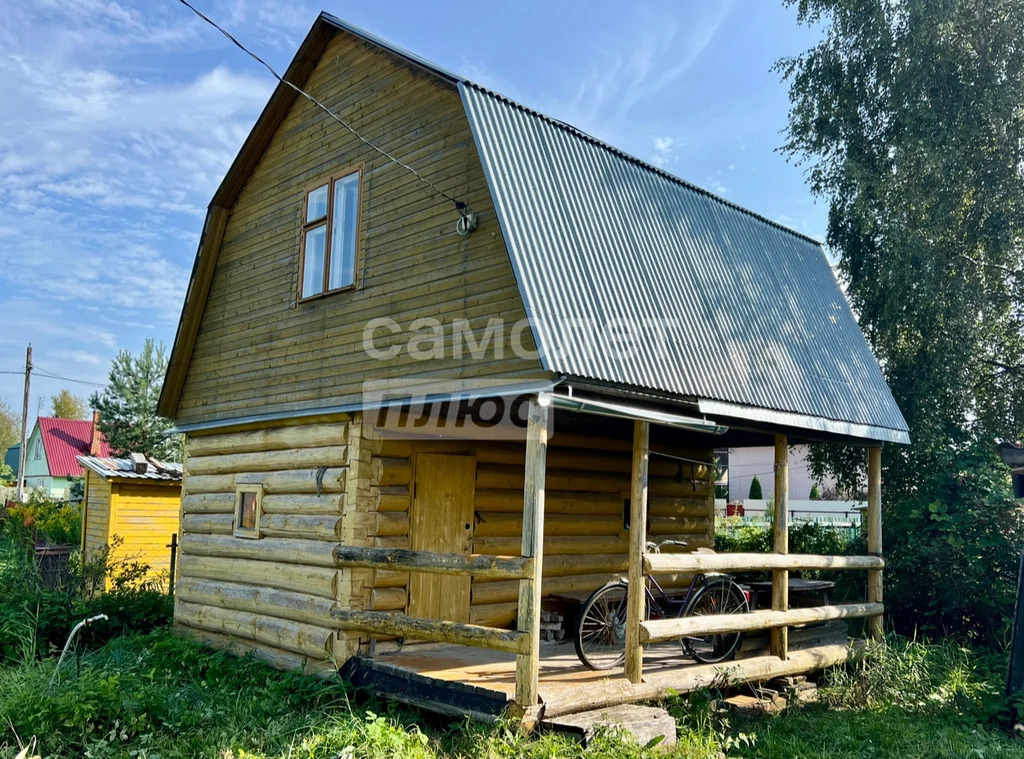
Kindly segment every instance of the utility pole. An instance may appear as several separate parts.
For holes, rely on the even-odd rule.
[[[21,439],[17,485],[17,499],[20,504],[23,499],[25,472],[28,454],[26,441],[30,391],[30,379],[32,367],[32,347],[30,343],[27,348],[26,356],[23,407],[21,426]]]

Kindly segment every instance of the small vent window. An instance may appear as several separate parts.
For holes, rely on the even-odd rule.
[[[240,485],[236,490],[236,495],[233,533],[236,537],[253,538],[260,538],[259,526],[262,504],[262,485]]]

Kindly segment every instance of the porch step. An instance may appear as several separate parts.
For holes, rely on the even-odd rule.
[[[676,726],[675,721],[666,710],[656,707],[627,704],[608,708],[578,713],[552,719],[542,720],[540,728],[575,736],[585,747],[601,729],[618,729],[641,746],[672,747],[676,742]]]
[[[508,704],[508,697],[488,689],[460,682],[442,680],[421,675],[409,669],[366,656],[354,656],[345,663],[340,672],[341,676],[354,685],[368,689],[384,697],[440,714],[462,717],[468,715],[477,720],[492,721],[503,714]]]

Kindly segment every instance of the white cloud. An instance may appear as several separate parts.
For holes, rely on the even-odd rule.
[[[663,136],[661,137],[655,137],[653,141],[653,151],[652,162],[659,167],[665,167],[674,157],[674,141],[672,137]]]
[[[150,335],[169,344],[173,337],[207,203],[272,90],[273,79],[180,4],[124,0],[37,0],[5,7],[0,44],[0,214],[0,370],[15,370],[23,363],[25,344],[31,342],[50,370],[102,380],[117,348],[136,348]],[[282,0],[211,0],[205,7],[213,18],[237,20],[233,29],[283,67],[316,14],[312,8]],[[20,392],[15,375],[0,375],[0,397],[17,397]]]

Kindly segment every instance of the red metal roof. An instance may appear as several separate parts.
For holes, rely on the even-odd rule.
[[[39,417],[38,421],[51,477],[82,477],[82,469],[76,458],[80,455],[88,455],[92,434],[93,424],[92,420],[73,420],[54,418]],[[110,456],[110,447],[101,434],[99,455],[103,457]]]

